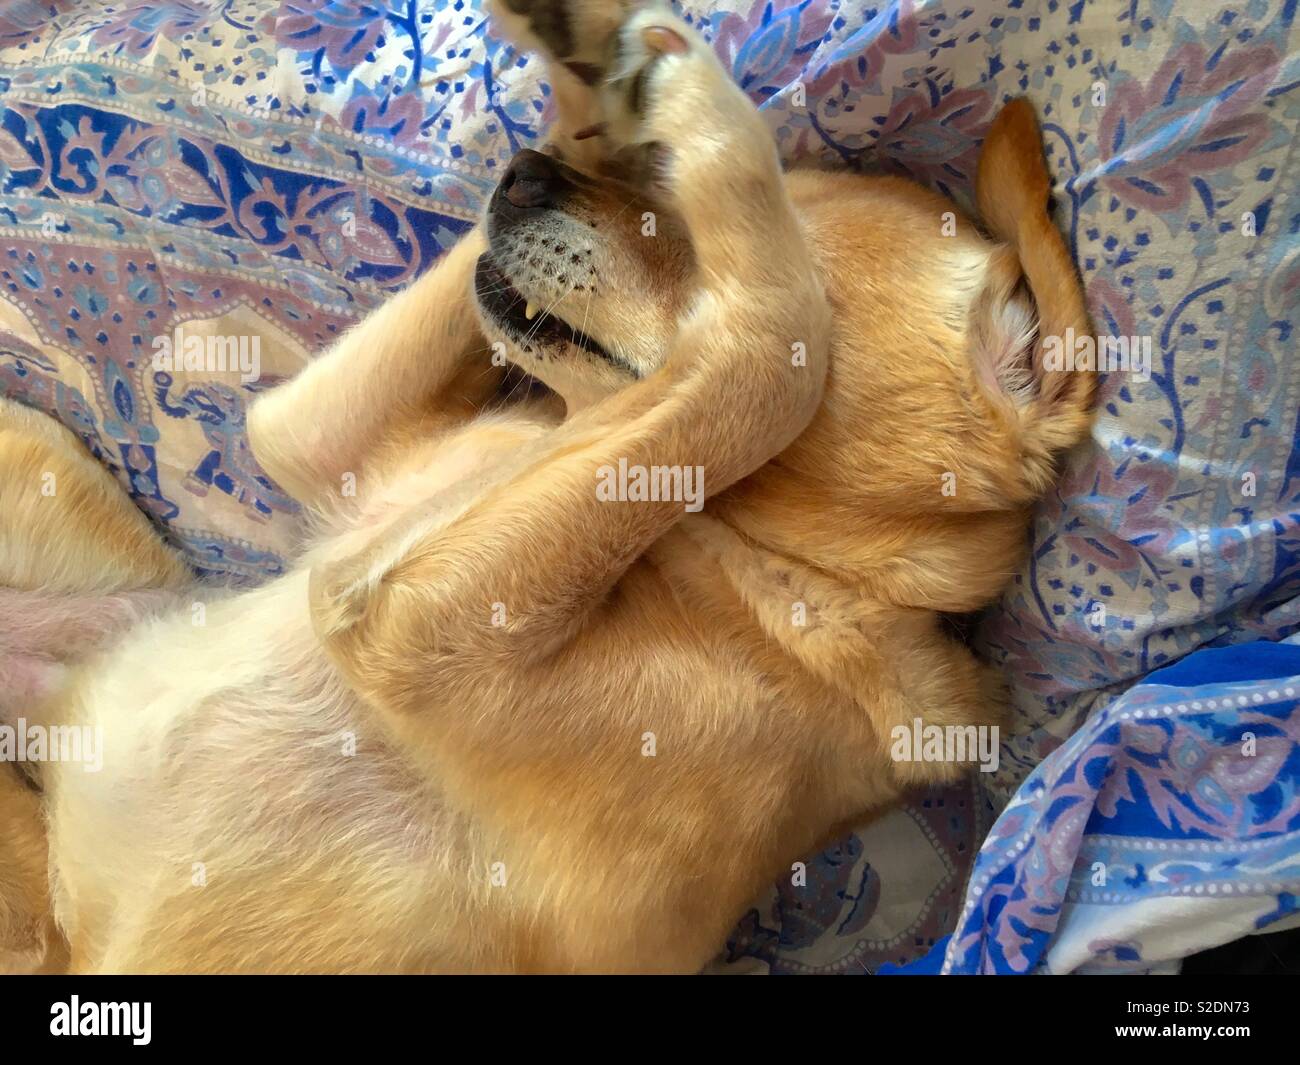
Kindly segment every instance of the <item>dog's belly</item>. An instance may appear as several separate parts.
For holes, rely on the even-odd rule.
[[[414,773],[375,714],[348,689],[313,635],[307,592],[311,561],[358,544],[365,534],[354,525],[315,546],[294,571],[261,589],[209,601],[200,598],[133,630],[110,654],[83,666],[50,714],[50,720],[89,727],[101,738],[102,767],[92,773],[76,764],[50,765],[46,777],[56,912],[73,945],[76,968],[89,971],[175,970],[427,969],[467,963],[460,955],[474,937],[458,894],[490,861],[475,825],[446,806],[434,782]],[[446,521],[462,511],[476,492],[465,490],[466,476],[490,484],[481,460],[459,462],[470,442],[463,437],[425,457],[442,460],[439,475],[424,478],[434,516],[440,491],[447,488]],[[385,508],[362,505],[362,523],[382,521]],[[417,490],[407,466],[398,496]]]
[[[52,856],[57,872],[56,912],[86,968],[280,967],[286,939],[320,933],[338,940],[339,928],[317,911],[326,897],[343,910],[358,893],[382,891],[389,895],[388,913],[418,910],[422,900],[415,890],[394,906],[393,895],[421,879],[416,870],[444,860],[451,820],[434,793],[411,774],[389,745],[377,719],[355,701],[314,644],[305,605],[305,572],[249,595],[207,605],[206,626],[195,627],[187,610],[134,631],[112,656],[80,678],[70,697],[69,718],[102,736],[102,768],[96,773],[69,762],[49,775]],[[166,938],[185,940],[197,956],[172,958]],[[216,935],[241,944],[237,957],[219,941],[205,942]],[[362,915],[356,914],[356,935],[365,935]],[[330,947],[347,955],[346,943]]]

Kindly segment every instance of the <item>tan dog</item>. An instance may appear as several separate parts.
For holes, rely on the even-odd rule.
[[[196,590],[75,670],[32,717],[102,728],[103,771],[59,763],[34,767],[44,789],[54,908],[77,971],[696,971],[759,890],[845,823],[921,784],[954,778],[968,766],[890,758],[890,729],[913,724],[994,725],[1002,715],[996,677],[946,634],[938,614],[991,603],[1022,554],[1027,513],[1089,421],[1090,375],[1042,372],[1033,337],[1089,331],[1077,278],[1045,211],[1048,183],[1031,109],[1012,103],[990,130],[980,168],[979,205],[993,241],[965,221],[944,237],[945,200],[902,180],[781,171],[761,119],[691,30],[668,13],[604,0],[508,0],[507,28],[551,55],[560,108],[556,159],[521,152],[474,233],[300,375],[253,405],[249,432],[260,464],[311,509],[314,538],[287,575],[257,590],[220,598]],[[127,531],[126,502],[97,494],[40,496],[37,470],[71,459],[70,445],[0,406],[1,584],[32,589],[41,567],[103,591],[102,575],[132,566],[130,588],[175,588],[176,563],[139,530]],[[44,883],[31,884],[31,802],[0,793],[0,859],[21,883],[0,879],[28,958],[48,934]],[[554,394],[500,402],[509,373],[494,353],[547,383]],[[207,599],[205,627],[190,624],[193,597]]]

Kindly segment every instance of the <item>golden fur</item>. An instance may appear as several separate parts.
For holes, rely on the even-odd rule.
[[[309,507],[311,539],[285,577],[237,596],[192,588],[79,666],[38,712],[40,720],[102,725],[106,747],[102,773],[56,764],[35,767],[44,790],[54,910],[78,971],[696,971],[759,890],[849,820],[967,766],[891,760],[887,740],[894,724],[997,724],[1003,712],[997,677],[947,634],[939,614],[990,604],[1021,558],[1028,510],[1089,424],[1091,375],[1043,373],[1032,337],[1089,331],[1074,267],[1046,214],[1047,181],[1034,115],[1023,101],[1007,106],[987,135],[978,199],[988,237],[964,217],[944,236],[945,199],[899,179],[781,171],[761,120],[692,32],[670,15],[606,0],[572,0],[567,9],[584,54],[618,57],[595,90],[556,66],[566,204],[548,214],[501,204],[439,264],[250,411],[251,444],[263,468]],[[45,425],[0,405],[0,586],[65,590],[176,589],[177,564],[93,463]],[[34,801],[11,777],[0,781],[0,945],[30,961],[47,925]],[[472,278],[484,255],[513,263],[510,284],[607,352],[513,335]],[[598,467],[631,464],[703,467],[709,504],[688,514],[680,501],[604,502],[595,493]],[[502,350],[554,394],[500,404]],[[669,146],[657,182],[637,184],[618,168],[650,142]],[[531,272],[518,253],[530,233],[566,249]],[[571,242],[590,250],[583,291],[546,289],[582,258]],[[528,0],[514,0],[502,23],[532,46]],[[41,497],[39,474],[56,466],[67,489]],[[641,236],[642,197],[657,216],[657,236]],[[572,138],[595,119],[604,137]]]

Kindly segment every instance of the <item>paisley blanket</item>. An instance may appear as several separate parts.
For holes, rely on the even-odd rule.
[[[1105,379],[1100,422],[1035,520],[1031,557],[978,639],[1011,678],[1017,720],[994,775],[913,802],[809,861],[806,887],[783,883],[742,922],[719,965],[779,971],[867,971],[922,955],[958,922],[967,868],[997,810],[1034,802],[1033,769],[1139,678],[1198,647],[1283,638],[1300,630],[1300,366],[1291,356],[1300,282],[1296,153],[1300,67],[1292,53],[1294,0],[841,0],[690,0],[681,6],[765,113],[786,160],[907,173],[968,205],[980,136],[1003,98],[1028,93],[1043,116],[1060,224],[1083,274],[1098,331],[1123,343],[1130,358]],[[0,390],[68,423],[204,574],[252,582],[278,572],[295,533],[295,504],[251,462],[242,417],[250,394],[293,372],[349,324],[420,273],[467,227],[515,149],[537,145],[550,115],[549,93],[531,62],[488,34],[479,0],[2,0],[0,25]],[[1268,805],[1271,826],[1294,822],[1300,797],[1277,776],[1243,775],[1235,801]],[[1174,792],[1165,815],[1183,820],[1192,796]],[[203,358],[178,358],[198,337]]]
[[[1300,904],[1300,640],[1205,649],[1155,673],[1097,713],[1040,764],[1001,815],[977,856],[957,930],[944,950],[942,972],[981,973],[1160,971],[1195,949],[1298,922]]]

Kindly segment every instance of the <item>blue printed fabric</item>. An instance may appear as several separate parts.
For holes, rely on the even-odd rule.
[[[1164,669],[1099,711],[1039,765],[1000,816],[976,858],[959,924],[945,951],[941,972],[967,974],[1153,970],[1195,951],[1300,919],[1300,641],[1198,651],[1176,666]]]
[[[719,965],[775,972],[865,972],[922,955],[956,923],[969,862],[991,820],[1042,761],[1139,679],[1199,647],[1284,638],[1300,630],[1300,363],[1292,357],[1300,280],[1296,160],[1300,67],[1293,53],[1295,0],[690,0],[680,6],[764,114],[786,162],[906,174],[969,206],[980,139],[1002,100],[1027,94],[1042,116],[1059,225],[1079,266],[1098,331],[1150,354],[1149,371],[1107,374],[1096,429],[1035,517],[1030,556],[978,641],[1009,677],[1016,716],[996,775],[917,799],[811,860],[806,890],[780,883],[742,922]],[[248,450],[243,414],[251,395],[296,371],[351,323],[417,276],[469,227],[514,151],[541,145],[554,108],[536,61],[490,35],[480,0],[0,0],[0,390],[67,423],[204,575],[252,583],[281,571],[299,519],[294,501],[258,469]],[[153,365],[155,344],[179,331],[255,342],[261,360],[255,376]]]

